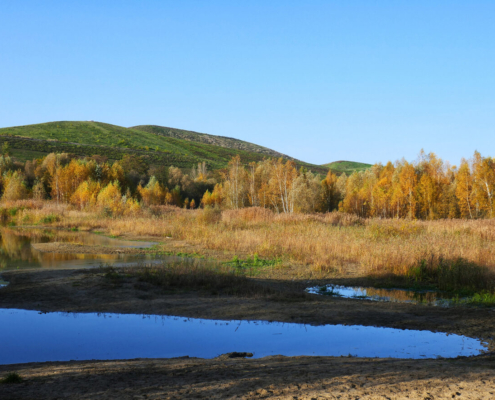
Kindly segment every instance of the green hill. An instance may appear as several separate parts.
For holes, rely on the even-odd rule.
[[[22,161],[45,155],[51,152],[67,152],[82,156],[101,155],[113,160],[121,159],[126,154],[134,154],[144,157],[150,165],[172,165],[182,168],[189,168],[196,163],[204,161],[213,169],[225,167],[232,156],[239,154],[243,162],[260,161],[267,157],[289,157],[270,149],[240,140],[176,129],[151,126],[144,126],[129,128],[93,121],[61,121],[5,128],[0,128],[0,145],[5,141],[9,143],[14,156]],[[327,168],[294,160],[299,166],[303,166],[315,172],[326,174]]]
[[[132,126],[130,129],[147,132],[166,137],[186,140],[200,143],[209,144],[226,148],[234,149],[263,154],[269,157],[291,159],[293,160],[293,158],[268,148],[248,142],[233,138],[189,131],[174,128],[151,125]]]
[[[322,165],[332,170],[337,173],[346,173],[347,175],[351,174],[355,171],[361,171],[370,168],[372,164],[363,163],[350,161],[337,161],[330,163]]]

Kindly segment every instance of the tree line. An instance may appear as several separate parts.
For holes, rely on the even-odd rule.
[[[293,162],[280,160],[268,160],[243,166],[238,158],[232,159],[221,183],[217,184],[212,192],[206,192],[201,203],[207,205],[217,205],[229,208],[237,208],[251,206],[267,207],[279,212],[289,213],[296,212],[324,212],[337,210],[366,218],[371,217],[424,219],[467,218],[494,218],[495,159],[481,156],[477,151],[470,160],[463,159],[458,167],[445,163],[433,153],[426,154],[422,150],[417,161],[412,163],[405,160],[374,165],[365,171],[355,172],[348,177],[345,173],[339,176],[330,171],[324,179],[302,168],[298,170]]]
[[[52,153],[44,157],[23,163],[10,158],[8,146],[0,157],[0,190],[2,200],[49,199],[61,203],[69,203],[81,210],[98,208],[112,215],[132,214],[143,207],[166,204],[189,208],[214,207],[225,209],[237,209],[245,207],[261,207],[271,209],[278,213],[302,213],[340,211],[364,217],[427,219],[456,218],[490,218],[494,217],[495,160],[476,152],[470,160],[463,159],[458,167],[445,163],[433,153],[420,153],[417,161],[411,163],[405,160],[374,165],[368,170],[338,176],[331,171],[324,177],[297,165],[292,161],[268,159],[243,165],[239,156],[233,157],[226,168],[209,172],[203,162],[187,170],[174,167],[150,166],[139,156],[127,155],[113,163],[101,156],[81,157],[64,153]]]

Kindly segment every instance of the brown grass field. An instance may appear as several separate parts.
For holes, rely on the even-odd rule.
[[[144,210],[138,216],[117,218],[105,217],[95,212],[83,212],[50,202],[21,201],[4,205],[3,212],[4,218],[11,219],[18,225],[40,224],[54,227],[96,231],[118,236],[155,238],[160,241],[171,237],[178,247],[180,243],[198,253],[225,260],[234,256],[247,258],[257,254],[260,258],[281,261],[281,266],[277,267],[278,273],[293,278],[321,279],[338,276],[365,277],[407,277],[409,282],[416,281],[433,284],[443,289],[456,289],[492,290],[495,267],[495,220],[488,219],[472,220],[443,220],[431,221],[380,219],[362,219],[352,215],[335,212],[324,214],[276,214],[263,208],[246,208],[238,210],[188,210],[167,206],[159,206]]]

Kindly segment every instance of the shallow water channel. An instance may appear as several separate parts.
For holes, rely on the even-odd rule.
[[[167,358],[185,356],[211,358],[230,352],[252,352],[256,358],[272,355],[299,356],[342,356],[412,358],[424,358],[470,356],[479,354],[487,349],[480,340],[451,334],[373,327],[334,325],[313,326],[300,324],[256,321],[230,321],[208,320],[166,316],[124,314],[66,313],[42,313],[35,311],[8,309],[0,309],[0,364],[97,359]]]
[[[368,287],[356,287],[328,284],[329,285],[311,287],[306,289],[307,293],[347,298],[377,301],[382,301],[431,305],[436,306],[449,306],[451,303],[449,297],[445,294],[433,291],[419,291],[399,289],[383,289]]]
[[[109,238],[101,235],[87,232],[76,232],[52,229],[34,228],[26,228],[22,229],[6,227],[0,227],[0,271],[7,270],[29,268],[58,268],[99,266],[102,262],[117,265],[124,265],[129,262],[151,258],[151,256],[123,254],[63,254],[38,251],[31,244],[58,242],[83,244],[93,246],[97,245],[113,248],[147,248],[154,244],[147,242],[127,241]]]

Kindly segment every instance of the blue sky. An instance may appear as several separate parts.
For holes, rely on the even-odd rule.
[[[0,126],[4,127],[60,120],[95,120],[124,126],[155,124],[238,138],[266,146],[308,162],[319,164],[342,159],[374,163],[403,158],[414,160],[422,147],[455,164],[478,149],[484,155],[495,156],[495,1],[212,1],[56,1],[2,0],[0,4]]]

